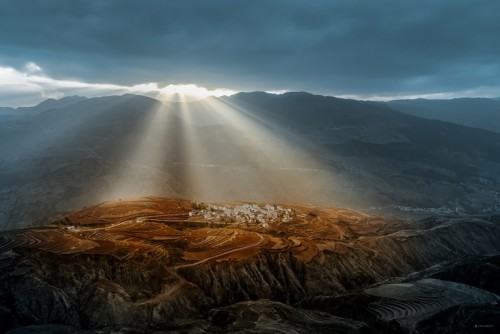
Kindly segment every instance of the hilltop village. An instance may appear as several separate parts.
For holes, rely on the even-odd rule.
[[[261,227],[268,227],[270,223],[278,221],[283,222],[289,222],[293,220],[295,216],[294,210],[290,208],[284,208],[278,205],[264,204],[266,205],[246,204],[236,206],[220,205],[213,205],[201,203],[195,203],[194,208],[196,209],[189,213],[189,216],[202,216],[206,221],[211,222],[239,223],[252,224],[260,224]]]

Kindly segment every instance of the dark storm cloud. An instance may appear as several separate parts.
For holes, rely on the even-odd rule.
[[[456,0],[428,1],[232,1],[52,1],[2,0],[0,4],[0,66],[20,67],[33,60],[55,78],[76,78],[90,82],[107,82],[130,85],[145,82],[182,83],[192,82],[211,87],[218,86],[244,90],[288,89],[337,94],[377,94],[382,95],[415,94],[470,90],[497,85],[500,69],[500,13],[500,1],[462,1]]]

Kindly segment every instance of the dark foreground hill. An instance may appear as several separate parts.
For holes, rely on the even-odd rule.
[[[172,196],[208,201],[269,201],[305,203],[353,208],[374,213],[387,212],[409,214],[440,214],[491,213],[500,211],[500,134],[403,114],[381,104],[298,93],[278,95],[262,93],[241,93],[230,97],[186,103],[163,103],[147,97],[133,95],[113,96],[89,99],[65,100],[55,109],[56,101],[46,102],[51,108],[38,113],[25,111],[26,116],[14,121],[0,123],[0,219],[3,230],[42,222],[54,213],[106,200],[149,195]]]
[[[371,216],[348,210],[299,205],[236,203],[209,204],[149,197],[130,201],[108,202],[60,216],[49,225],[0,233],[0,330],[16,329],[8,333],[118,333],[163,333],[167,331],[186,333],[468,333],[478,331],[495,333],[499,330],[500,217],[490,215],[463,217],[437,217],[412,222]]]

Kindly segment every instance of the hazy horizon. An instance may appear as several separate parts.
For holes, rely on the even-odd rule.
[[[321,94],[307,91],[262,91],[257,90],[253,91],[235,91],[231,93],[220,95],[208,95],[194,98],[192,101],[182,101],[178,96],[172,99],[160,97],[158,92],[145,93],[136,91],[112,94],[94,94],[88,95],[78,93],[52,97],[43,96],[37,99],[29,100],[33,102],[21,105],[0,105],[0,108],[25,108],[34,107],[48,100],[59,100],[72,97],[80,97],[88,99],[94,98],[114,96],[120,96],[129,94],[148,97],[161,102],[183,102],[187,103],[211,97],[226,97],[241,93],[264,93],[276,95],[280,95],[288,93],[302,93],[320,96],[351,100],[374,102],[386,102],[404,100],[430,100],[444,101],[458,99],[491,99],[495,100],[500,99],[498,96],[442,96],[438,94],[434,95],[412,96],[400,96],[381,98],[361,98],[356,96],[346,95],[345,96]],[[202,89],[202,87],[197,87]]]

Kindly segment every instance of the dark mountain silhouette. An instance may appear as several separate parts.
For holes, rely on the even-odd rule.
[[[55,99],[51,98],[44,101],[33,107],[22,107],[16,108],[16,112],[29,115],[34,115],[48,110],[62,108],[85,100],[88,98],[81,96],[76,95],[64,97],[60,99]]]
[[[85,100],[87,97],[78,96],[70,96],[59,99],[55,99],[51,98],[44,101],[35,106],[29,107],[20,107],[16,108],[4,107],[0,107],[0,122],[5,121],[18,120],[30,116],[36,115],[42,112],[52,109],[64,108],[65,107]]]
[[[500,100],[488,98],[455,98],[457,99],[439,100],[416,99],[410,100],[396,100],[385,103],[400,112],[430,119],[435,119],[488,130],[500,133]]]

